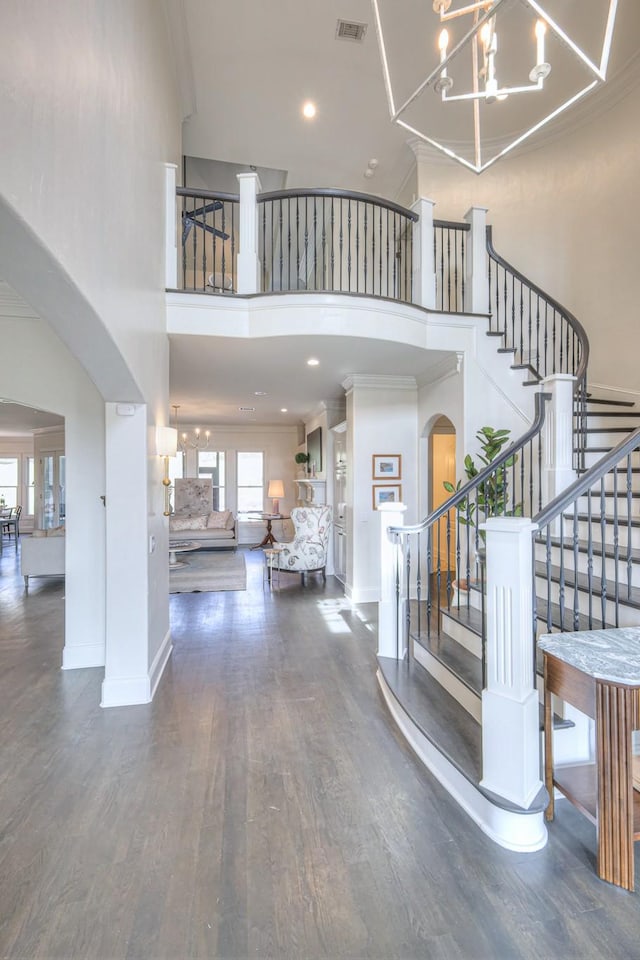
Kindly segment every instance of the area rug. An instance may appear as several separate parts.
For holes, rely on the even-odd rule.
[[[187,564],[170,569],[170,593],[229,591],[246,590],[246,568],[244,555],[225,551],[206,551],[200,550],[188,553],[183,553],[179,556]]]

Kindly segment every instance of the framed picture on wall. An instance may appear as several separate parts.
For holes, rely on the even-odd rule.
[[[372,460],[372,478],[375,480],[386,480],[401,479],[401,455],[373,455]]]
[[[381,503],[401,502],[401,485],[397,485],[383,485],[373,486],[372,490],[373,494],[373,509],[377,509]]]

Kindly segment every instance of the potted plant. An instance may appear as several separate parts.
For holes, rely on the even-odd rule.
[[[506,460],[499,471],[490,476],[477,487],[477,495],[473,498],[465,498],[456,505],[459,522],[463,525],[478,529],[476,534],[469,541],[470,554],[476,551],[478,560],[484,561],[485,532],[477,528],[488,517],[505,515],[520,516],[522,511],[522,504],[515,504],[508,510],[508,471],[518,461],[515,454]],[[477,432],[476,437],[480,443],[479,466],[468,453],[464,460],[464,470],[468,481],[472,480],[495,460],[509,439],[511,431],[507,429],[497,430],[486,425]],[[459,591],[468,591],[474,583],[468,584],[466,579],[458,578],[453,587]],[[455,486],[450,481],[444,481],[444,487],[450,495],[455,493],[463,486],[460,479]],[[474,565],[470,556],[467,562],[469,570]]]
[[[306,467],[310,459],[310,454],[302,452],[298,452],[295,456],[295,461],[299,466],[298,476],[301,479],[307,478],[306,477],[307,472]]]

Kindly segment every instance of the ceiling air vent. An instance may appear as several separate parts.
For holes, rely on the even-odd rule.
[[[355,41],[359,42],[363,40],[367,29],[367,24],[338,20],[337,23],[336,38]]]
[[[241,406],[238,408],[240,412],[255,412],[256,407],[250,406]]]

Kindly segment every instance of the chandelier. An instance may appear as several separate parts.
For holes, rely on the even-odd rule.
[[[182,453],[186,453],[187,448],[199,450],[208,448],[210,437],[210,431],[206,430],[203,435],[199,427],[195,429],[190,437],[186,432],[180,432],[178,424],[178,415],[179,405],[173,405],[175,429],[178,431],[178,447]]]
[[[591,0],[587,17],[578,5],[550,0],[401,0],[401,12],[397,0],[372,0],[390,117],[395,123],[478,174],[541,129],[605,81],[618,0]]]

